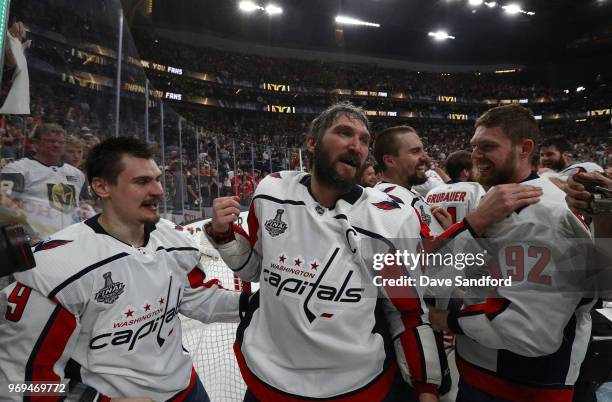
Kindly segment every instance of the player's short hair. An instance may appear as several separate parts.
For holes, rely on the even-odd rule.
[[[455,182],[459,181],[459,178],[462,170],[466,170],[470,171],[473,167],[473,163],[470,152],[464,150],[460,150],[454,152],[449,155],[445,162],[445,169],[451,180]]]
[[[401,126],[390,127],[383,130],[376,135],[373,150],[374,157],[382,172],[386,171],[386,166],[383,159],[385,155],[398,156],[398,151],[397,138],[398,134],[409,132],[414,132],[416,135],[416,131],[412,126],[403,125]]]
[[[123,171],[124,167],[122,161],[124,155],[145,159],[153,159],[153,153],[145,142],[135,138],[127,137],[108,138],[92,148],[85,162],[85,166],[89,183],[92,183],[94,177],[101,178],[112,184],[116,184],[119,174]]]
[[[475,124],[475,128],[482,126],[488,128],[499,127],[503,132],[515,145],[526,139],[533,139],[536,143],[539,135],[539,127],[531,110],[522,106],[515,104],[496,107],[488,110],[483,115],[479,117]]]
[[[316,144],[320,142],[326,130],[332,126],[340,116],[347,116],[358,120],[363,123],[367,130],[370,131],[370,124],[368,119],[363,110],[349,102],[340,102],[332,105],[318,115],[310,124],[309,135],[314,139]]]
[[[43,135],[51,133],[60,133],[64,135],[65,137],[66,133],[65,131],[59,124],[53,123],[46,123],[37,127],[33,135],[33,139],[37,140],[41,139]]]
[[[354,118],[362,122],[368,131],[370,131],[370,123],[363,109],[354,105],[349,102],[343,101],[332,105],[318,115],[310,124],[308,137],[313,138],[315,144],[319,144],[322,139],[324,134],[336,121],[340,116],[347,116],[351,118]],[[312,169],[314,156],[307,152],[308,157],[308,165]]]
[[[554,146],[558,149],[560,153],[566,152],[571,153],[572,149],[571,145],[565,137],[561,136],[555,136],[544,139],[541,144],[539,148]]]

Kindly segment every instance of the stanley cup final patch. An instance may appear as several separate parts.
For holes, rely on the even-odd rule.
[[[266,221],[264,227],[273,238],[285,232],[287,228],[287,224],[282,221],[282,215],[284,212],[283,208],[276,211],[276,216],[272,219]]]
[[[107,272],[102,275],[105,280],[104,287],[98,291],[95,295],[95,300],[102,303],[111,304],[115,302],[118,298],[124,291],[125,285],[120,282],[113,282],[111,276],[111,272]]]

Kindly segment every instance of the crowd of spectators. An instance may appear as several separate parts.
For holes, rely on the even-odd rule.
[[[553,96],[563,96],[562,89],[555,89],[533,82],[533,78],[520,73],[512,74],[470,73],[450,74],[430,73],[389,68],[384,66],[364,64],[301,60],[286,58],[277,58],[230,52],[207,48],[197,48],[137,31],[134,36],[141,58],[200,72],[216,74],[227,80],[249,81],[258,84],[266,82],[280,83],[310,88],[368,90],[376,90],[429,96],[436,95],[457,96],[476,99],[525,98],[535,98]]]
[[[559,113],[582,112],[598,107],[609,107],[612,96],[605,84],[586,95],[570,93],[538,83],[523,73],[501,75],[473,73],[447,75],[392,69],[377,65],[283,59],[197,48],[140,33],[136,37],[140,58],[219,76],[229,81],[249,81],[257,85],[268,81],[315,89],[324,88],[316,95],[272,93],[263,94],[256,89],[238,89],[231,85],[198,83],[185,77],[167,78],[160,74],[150,74],[154,87],[167,85],[179,92],[198,93],[198,96],[265,104],[285,104],[290,96],[290,103],[325,108],[338,98],[327,93],[336,88],[376,90],[426,96],[443,95],[480,100],[511,98],[565,97],[566,101],[531,105],[537,113]],[[195,107],[173,102],[166,108],[162,125],[158,100],[154,100],[149,111],[148,130],[145,134],[143,95],[125,92],[121,99],[119,130],[122,135],[147,138],[158,151],[156,156],[163,170],[167,194],[165,205],[167,211],[199,210],[210,206],[215,196],[235,194],[247,205],[259,180],[270,172],[287,169],[308,168],[307,156],[299,151],[308,130],[311,115],[265,113],[262,108],[249,111],[218,107]],[[20,6],[20,14],[30,17],[27,25],[59,34],[66,45],[36,37],[29,56],[38,69],[31,73],[31,116],[0,116],[0,165],[34,153],[31,139],[35,129],[43,123],[59,123],[68,133],[66,161],[82,169],[82,158],[95,143],[112,135],[116,122],[113,87],[99,85],[94,89],[58,79],[58,71],[80,70],[112,77],[113,66],[78,57],[71,47],[87,42],[110,48],[116,47],[115,22],[110,1],[103,0],[97,13],[88,5],[75,6],[67,0],[56,0],[52,8],[41,0],[26,0]],[[373,118],[373,131],[377,132],[390,125],[409,124],[418,130],[433,161],[441,163],[452,151],[469,148],[469,140],[473,132],[473,123],[440,119],[389,119]],[[577,122],[571,119],[542,123],[543,136],[562,135],[569,137],[574,145],[574,160],[593,161],[603,165],[610,159],[610,124],[608,119],[593,119]],[[448,104],[437,102],[412,102],[406,104],[412,111],[443,114],[451,112],[479,115],[488,105]],[[354,102],[368,110],[381,110],[396,107],[399,101],[375,98],[355,98]],[[124,71],[124,82],[144,82],[144,70],[133,71],[134,65]],[[138,56],[128,35],[126,55]]]

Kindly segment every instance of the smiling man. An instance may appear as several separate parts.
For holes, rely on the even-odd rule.
[[[60,382],[67,378],[80,382],[75,400],[105,400],[124,397],[144,397],[155,400],[208,401],[208,396],[193,367],[189,353],[182,348],[180,313],[205,322],[237,322],[240,293],[223,290],[215,280],[205,282],[206,277],[199,262],[200,254],[197,247],[181,228],[160,218],[159,203],[162,198],[161,173],[145,143],[129,138],[114,138],[96,145],[87,157],[86,168],[93,191],[102,201],[103,213],[62,230],[34,248],[36,269],[15,274],[17,281],[0,293],[1,320],[0,325],[0,389],[7,390],[7,384],[27,381]],[[55,400],[47,395],[42,400]]]
[[[536,147],[538,125],[530,110],[518,105],[509,105],[490,109],[478,119],[472,140],[472,158],[479,171],[479,181],[488,191],[487,195],[503,186],[516,190],[520,183],[541,188],[543,193],[540,202],[515,209],[497,223],[486,228],[483,234],[488,240],[494,259],[488,263],[488,275],[512,279],[512,286],[489,289],[486,297],[476,288],[467,288],[462,310],[449,312],[431,308],[430,317],[433,328],[451,331],[456,334],[457,364],[461,378],[457,402],[553,401],[568,402],[572,400],[574,384],[588,345],[591,323],[589,312],[596,301],[586,278],[585,252],[590,246],[590,235],[587,227],[565,204],[563,192],[548,180],[540,178],[531,168],[530,159]]]

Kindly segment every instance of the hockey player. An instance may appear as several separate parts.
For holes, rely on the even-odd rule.
[[[412,190],[413,186],[422,183],[426,179],[425,170],[428,158],[421,141],[414,128],[407,126],[398,126],[385,129],[377,135],[373,154],[383,170],[383,179],[375,186],[397,201],[413,207],[421,219],[421,236],[426,240],[424,244],[427,250],[442,252],[439,245],[446,245],[449,252],[474,254],[482,250],[472,236],[477,236],[487,227],[502,220],[519,204],[523,206],[536,201],[541,193],[537,188],[529,186],[509,188],[500,187],[497,191],[491,192],[477,211],[472,212],[468,218],[464,216],[453,221],[453,214],[448,212],[442,207],[432,207],[421,195]],[[431,286],[425,290],[425,294],[440,308],[447,308],[449,299],[458,295],[454,286]],[[452,400],[456,392],[456,372],[453,361],[454,357],[452,351],[453,335],[444,337],[445,349],[448,353],[449,366],[453,380],[453,385],[448,394],[444,396],[445,400]],[[463,273],[450,266],[427,267],[439,279],[453,279]]]
[[[542,167],[550,169],[556,172],[560,172],[570,165],[571,155],[571,151],[572,149],[570,143],[563,136],[555,136],[543,140],[540,146],[540,162]]]
[[[56,124],[43,124],[37,128],[34,134],[34,142],[37,150],[34,158],[23,158],[4,167],[0,175],[1,185],[1,191],[14,200],[21,211],[26,215],[28,223],[34,230],[33,238],[40,241],[53,233],[72,224],[75,220],[81,194],[85,181],[84,175],[78,168],[62,162],[66,137],[63,128]]]
[[[144,143],[134,139],[118,138],[107,140],[94,147],[87,158],[86,167],[93,190],[102,200],[102,214],[62,230],[33,248],[37,266],[32,270],[15,274],[17,281],[0,293],[0,393],[3,398],[20,400],[23,393],[8,394],[8,384],[28,381],[55,383],[70,379],[81,384],[75,400],[104,400],[123,397],[144,397],[156,400],[208,401],[208,397],[195,371],[189,353],[182,348],[180,313],[205,322],[237,322],[240,293],[223,290],[215,280],[207,280],[199,264],[200,254],[196,244],[170,221],[160,220],[159,205],[163,192],[160,182],[161,173]],[[59,394],[56,398],[31,396],[30,400],[57,400],[67,394]]]
[[[484,232],[494,258],[489,264],[489,276],[511,278],[511,285],[494,288],[484,298],[465,298],[465,306],[459,311],[430,310],[431,325],[440,330],[450,330],[456,334],[457,363],[461,377],[457,402],[500,401],[571,401],[575,381],[588,344],[590,329],[589,311],[595,302],[584,281],[585,267],[580,239],[588,245],[590,241],[588,229],[566,206],[562,192],[548,180],[539,178],[530,168],[530,155],[535,149],[538,124],[529,110],[518,105],[510,105],[491,109],[477,120],[475,133],[471,141],[473,148],[472,157],[479,170],[479,182],[490,192],[509,183],[522,183],[542,187],[544,193],[540,202],[523,208],[518,208],[501,222],[490,226]],[[468,292],[478,297],[477,289],[473,286]]]
[[[221,198],[214,201],[212,223],[206,227],[207,235],[229,267],[245,280],[260,282],[260,289],[250,302],[250,308],[238,331],[235,350],[241,371],[248,388],[244,401],[305,401],[313,398],[348,401],[411,401],[435,401],[441,374],[440,358],[430,326],[423,319],[426,309],[414,287],[370,287],[375,249],[416,251],[418,245],[419,221],[414,213],[376,190],[356,185],[356,176],[366,159],[370,140],[369,124],[362,110],[348,104],[336,104],[327,109],[313,121],[307,143],[308,150],[314,155],[312,175],[298,172],[283,172],[270,175],[261,182],[250,206],[248,236],[236,225],[229,225],[238,217],[239,205],[236,198]],[[383,275],[412,275],[418,273],[399,265],[382,269]],[[409,375],[414,391],[399,392],[403,389],[402,375]]]
[[[374,146],[374,156],[383,170],[382,180],[375,187],[403,204],[412,206],[417,212],[422,222],[422,235],[426,237],[437,236],[441,238],[456,237],[461,233],[465,236],[470,236],[469,232],[479,235],[481,229],[501,220],[506,212],[511,212],[508,208],[517,205],[525,206],[537,201],[541,191],[535,186],[521,186],[501,187],[489,195],[486,202],[466,220],[459,221],[456,225],[452,225],[451,216],[441,208],[432,208],[421,195],[412,190],[413,185],[421,184],[426,181],[425,173],[428,156],[419,137],[414,128],[407,126],[398,126],[385,129],[378,134]]]
[[[430,191],[425,198],[426,202],[433,206],[439,206],[445,209],[451,216],[453,223],[461,221],[470,213],[475,210],[480,200],[484,195],[484,189],[480,184],[476,182],[477,171],[472,161],[470,152],[464,151],[455,151],[446,159],[445,168],[452,181],[448,184],[443,185],[435,188]]]

